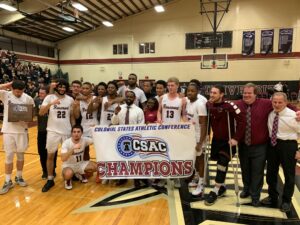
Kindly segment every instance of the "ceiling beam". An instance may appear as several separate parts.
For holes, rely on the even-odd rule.
[[[100,7],[89,0],[85,0],[85,1],[97,10],[108,17],[110,21],[112,21],[116,20],[116,18],[102,9]]]
[[[122,5],[128,9],[131,13],[131,14],[135,14],[134,10],[125,3],[124,0],[119,0]]]
[[[103,5],[106,9],[110,11],[118,17],[119,20],[120,18],[121,20],[122,16],[108,5],[101,0],[97,0],[97,2]]]
[[[144,2],[143,0],[139,0],[139,2],[143,5],[145,9],[149,9],[148,8]]]
[[[26,22],[35,23],[39,25],[41,27],[49,30],[64,36],[68,34],[68,32],[61,29],[57,29],[57,25],[56,24],[52,22],[48,22],[46,21],[40,22],[34,21],[28,18],[23,18],[25,19],[20,20]]]
[[[20,24],[20,29],[26,29],[31,31],[32,32],[33,32],[44,35],[53,37],[55,39],[59,39],[59,36],[62,36],[62,35],[57,35],[59,34],[52,33],[44,29],[41,29],[37,27],[33,27],[29,25],[31,24],[25,23],[21,22],[23,21],[19,21],[16,23],[14,23],[18,26]],[[17,27],[18,28],[19,30],[19,27]],[[64,34],[63,37],[64,36],[65,36]]]
[[[151,5],[154,7],[154,2],[153,4],[152,0],[148,0],[148,1],[150,4]]]
[[[128,16],[130,15],[126,12],[114,2],[111,0],[109,0],[110,3],[121,12],[125,15]]]
[[[132,5],[140,12],[142,11],[133,0],[129,0]]]

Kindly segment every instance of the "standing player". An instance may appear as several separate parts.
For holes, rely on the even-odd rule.
[[[163,80],[158,80],[157,82],[156,80],[155,87],[156,94],[155,98],[157,99],[158,102],[160,97],[160,96],[164,95],[166,93],[167,83]]]
[[[42,189],[42,192],[47,192],[50,188],[54,186],[54,178],[53,174],[54,160],[54,155],[58,148],[58,145],[68,138],[71,132],[71,124],[75,124],[72,110],[72,106],[74,101],[70,96],[66,95],[69,85],[64,79],[61,79],[57,82],[55,90],[55,94],[51,94],[47,96],[44,100],[40,109],[40,116],[44,115],[49,112],[47,127],[47,137],[46,146],[48,155],[47,156],[47,166],[48,178],[47,182]]]
[[[188,121],[192,123],[195,127],[196,141],[197,144],[195,148],[196,150],[196,156],[195,171],[196,169],[195,177],[199,178],[197,182],[195,182],[196,189],[192,193],[193,196],[202,197],[203,195],[203,186],[204,168],[204,164],[203,145],[205,141],[206,137],[207,125],[207,114],[206,103],[203,102],[203,100],[198,98],[198,86],[192,83],[187,86],[187,95],[188,99],[186,108]]]
[[[186,103],[186,99],[184,98],[180,98],[179,94],[177,93],[179,86],[179,81],[176,77],[172,77],[168,79],[167,83],[168,93],[161,96],[159,100],[159,107],[157,115],[157,122],[160,123],[178,123],[182,120],[187,121],[185,114]],[[181,187],[179,179],[174,179],[174,185],[177,189]],[[165,180],[161,180],[157,185],[161,187],[165,185]]]
[[[216,85],[211,88],[210,94],[210,98],[207,104],[207,107],[210,114],[209,116],[213,134],[211,149],[211,159],[217,161],[217,171],[215,179],[215,187],[209,194],[205,201],[205,205],[209,206],[214,204],[218,197],[222,197],[226,193],[225,181],[229,163],[231,159],[230,149],[232,149],[232,156],[235,154],[236,146],[244,137],[246,122],[245,114],[232,102],[228,101],[224,101],[225,88],[220,85]],[[230,126],[231,140],[230,138],[228,126],[228,112],[230,117]],[[236,130],[235,132],[234,125],[234,119],[236,122]]]
[[[16,122],[8,122],[8,108],[9,104],[30,104],[34,105],[33,99],[28,95],[24,93],[25,85],[24,81],[16,80],[12,82],[0,85],[0,89],[5,89],[0,91],[0,99],[4,105],[4,114],[2,130],[3,135],[3,139],[5,154],[5,182],[1,190],[0,189],[0,194],[4,194],[8,192],[14,185],[11,180],[11,178],[13,167],[13,163],[14,153],[16,153],[17,159],[16,168],[17,166],[17,173],[15,178],[15,182],[19,185],[23,187],[27,186],[27,184],[22,177],[23,168],[24,164],[24,153],[27,149],[28,145],[28,124],[22,121]],[[5,90],[12,87],[12,91],[7,91]]]
[[[82,126],[78,125],[73,125],[71,133],[71,137],[63,142],[61,150],[61,157],[63,162],[62,167],[62,172],[65,182],[65,187],[68,191],[72,189],[72,183],[71,178],[72,180],[73,175],[77,173],[82,175],[86,173],[94,173],[97,169],[97,163],[90,161],[84,161],[83,157],[84,157],[85,148],[89,146],[93,142],[91,138],[86,137],[82,137],[83,131]],[[83,179],[82,182],[85,183]]]
[[[73,110],[74,115],[75,119],[82,118],[81,121],[81,125],[83,128],[83,136],[86,137],[92,138],[92,127],[93,127],[98,124],[97,117],[97,111],[95,111],[91,113],[88,112],[88,107],[89,105],[95,97],[92,96],[92,87],[91,83],[87,82],[84,82],[82,86],[82,93],[81,100],[77,100],[77,99],[74,101]],[[86,150],[85,148],[84,160],[88,160],[90,159],[89,150],[89,146],[87,146]]]
[[[138,107],[140,103],[144,109],[147,99],[144,93],[141,89],[137,87],[137,75],[133,73],[130,73],[128,77],[128,86],[123,86],[118,90],[118,94],[119,94],[124,98],[126,98],[126,92],[129,91],[133,91],[135,94],[136,97],[134,102]]]

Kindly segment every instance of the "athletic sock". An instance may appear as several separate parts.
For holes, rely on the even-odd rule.
[[[22,171],[19,170],[18,169],[16,174],[18,178],[22,177]]]
[[[220,187],[215,186],[213,190],[213,193],[214,191],[217,195],[218,194]]]
[[[54,176],[52,175],[53,176],[48,176],[48,180],[54,180]]]
[[[11,174],[5,174],[5,181],[8,182],[11,180]]]

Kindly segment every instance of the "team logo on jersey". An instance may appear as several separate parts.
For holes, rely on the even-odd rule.
[[[169,152],[168,144],[162,139],[157,137],[143,137],[139,134],[127,134],[119,137],[117,141],[116,148],[118,153],[124,158],[131,158],[136,156],[140,156],[140,158],[145,158],[153,156],[160,156],[165,158],[169,158],[168,152]]]

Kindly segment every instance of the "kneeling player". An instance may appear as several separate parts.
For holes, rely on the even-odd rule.
[[[86,173],[94,173],[97,169],[97,163],[90,161],[83,161],[84,152],[85,148],[93,143],[92,138],[82,137],[83,129],[81,125],[73,125],[71,133],[71,137],[63,142],[61,150],[61,157],[63,162],[62,167],[63,171],[62,172],[65,182],[65,188],[69,190],[72,189],[72,184],[71,179],[74,174],[80,174],[82,177],[82,182],[86,184],[87,180],[84,175]]]

